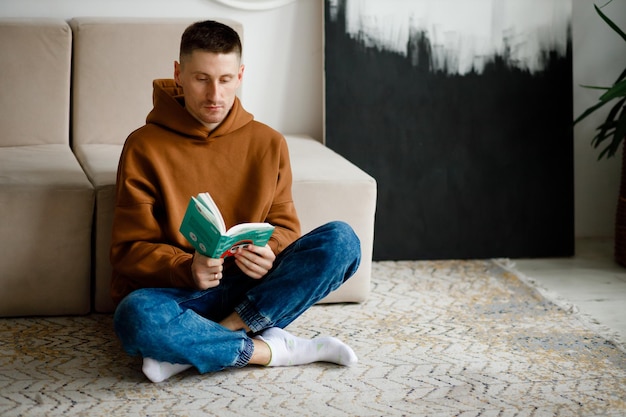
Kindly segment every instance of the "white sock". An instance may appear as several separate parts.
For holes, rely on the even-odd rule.
[[[154,359],[148,357],[144,357],[143,362],[142,371],[150,381],[156,383],[161,382],[171,377],[192,367],[192,365],[186,364],[174,364],[167,362],[160,362]]]
[[[304,339],[294,336],[282,329],[274,327],[266,330],[257,337],[267,343],[270,348],[272,356],[268,366],[283,366],[300,365],[315,362],[330,362],[347,366],[355,364],[358,359],[353,350],[347,345],[336,338],[327,336],[310,339]]]

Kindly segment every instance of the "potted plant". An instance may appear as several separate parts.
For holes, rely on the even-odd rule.
[[[605,120],[596,128],[597,132],[591,143],[594,148],[604,146],[597,159],[614,157],[626,135],[626,68],[611,87],[587,86],[582,87],[603,90],[604,92],[599,98],[597,103],[590,107],[574,120],[574,125],[608,103],[613,104]],[[620,188],[615,227],[615,244],[614,253],[615,259],[621,266],[626,266],[626,147],[622,146],[622,166]],[[614,31],[626,41],[626,34],[594,4],[595,11]]]

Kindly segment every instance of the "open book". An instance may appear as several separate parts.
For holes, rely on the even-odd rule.
[[[244,223],[236,225],[227,230],[221,214],[216,204],[208,193],[200,193],[196,197],[192,197],[189,203],[180,227],[180,231],[196,250],[203,255],[212,258],[226,257],[234,254],[237,248],[252,244],[259,246],[265,246],[273,233],[274,227],[268,223]]]

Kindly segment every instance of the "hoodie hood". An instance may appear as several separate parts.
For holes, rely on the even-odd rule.
[[[240,100],[236,96],[232,107],[225,119],[212,132],[185,109],[185,105],[183,89],[172,79],[158,79],[153,81],[153,110],[147,115],[146,123],[158,125],[166,129],[174,131],[182,135],[198,139],[216,138],[233,132],[253,121],[253,115],[247,112],[242,106]]]

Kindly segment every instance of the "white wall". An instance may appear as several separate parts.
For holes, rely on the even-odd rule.
[[[79,16],[196,17],[200,19],[214,17],[230,18],[241,22],[244,27],[244,57],[246,69],[242,98],[245,106],[258,119],[285,133],[305,133],[321,140],[323,133],[323,0],[298,0],[286,6],[266,11],[246,11],[230,8],[211,0],[0,0],[0,17],[56,17],[66,19]],[[575,224],[577,237],[612,236],[619,182],[620,159],[596,161],[598,153],[589,146],[596,125],[602,120],[600,114],[575,127]],[[595,84],[610,85],[626,65],[626,44],[606,26],[596,14],[590,0],[573,0],[574,102],[574,114],[578,115],[596,100],[598,93],[581,88],[579,84]],[[622,27],[626,29],[626,1],[615,0],[603,10]]]

